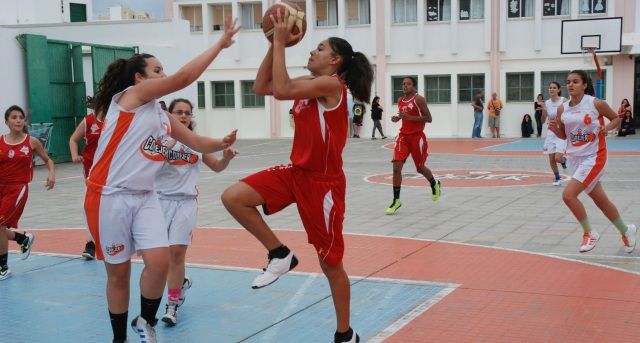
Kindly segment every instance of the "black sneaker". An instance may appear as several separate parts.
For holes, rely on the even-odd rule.
[[[25,235],[26,237],[24,241],[20,245],[21,254],[20,259],[25,260],[30,256],[31,250],[33,244],[35,240],[35,236],[34,235],[30,233],[26,233]]]
[[[360,341],[359,335],[353,330],[350,327],[351,337],[349,338],[339,337],[340,335],[336,332],[334,335],[334,343],[359,343]]]
[[[84,251],[83,251],[82,255],[85,259],[90,260],[96,259],[95,258],[95,243],[92,241],[88,241],[85,245]]]

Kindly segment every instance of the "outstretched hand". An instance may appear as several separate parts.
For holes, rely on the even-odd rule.
[[[238,153],[238,151],[234,149],[228,148],[223,151],[223,159],[224,159],[228,161],[232,160]]]
[[[231,46],[235,41],[232,37],[241,29],[241,25],[238,25],[238,20],[237,18],[232,21],[230,18],[226,18],[224,25],[224,32],[219,41],[223,48],[227,48]]]
[[[223,145],[223,149],[226,149],[232,145],[236,140],[237,129],[234,129],[232,132],[225,136],[222,140]]]

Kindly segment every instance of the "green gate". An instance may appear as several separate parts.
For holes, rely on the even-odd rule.
[[[25,34],[18,37],[26,52],[30,123],[53,123],[53,129],[50,137],[49,148],[49,154],[56,163],[70,161],[71,157],[68,146],[68,141],[76,126],[86,116],[86,85],[83,74],[82,45],[92,46],[92,65],[94,85],[94,92],[106,69],[113,60],[120,57],[127,58],[136,52],[136,48],[101,46],[91,44],[47,39],[46,36]]]

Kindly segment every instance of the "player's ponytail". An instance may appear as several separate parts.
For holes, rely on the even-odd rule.
[[[336,37],[330,37],[328,40],[333,51],[338,55],[342,57],[343,62],[338,71],[338,73],[345,82],[352,94],[354,98],[358,99],[366,103],[370,103],[371,89],[371,85],[373,81],[373,70],[369,61],[365,55],[360,52],[354,52],[352,46],[344,39]]]
[[[586,84],[587,86],[585,89],[584,93],[591,96],[595,96],[595,91],[591,77],[583,70],[573,70],[568,73],[571,74],[575,74],[581,77],[582,82]]]
[[[146,76],[145,69],[147,65],[146,59],[155,57],[149,54],[134,54],[130,59],[117,59],[109,65],[103,77],[99,82],[98,89],[94,98],[94,110],[99,120],[103,120],[109,108],[112,98],[114,95],[135,84],[135,74],[139,72],[142,76]]]

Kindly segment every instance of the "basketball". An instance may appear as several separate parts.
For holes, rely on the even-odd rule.
[[[274,25],[269,15],[277,16],[278,9],[284,12],[285,16],[288,12],[288,18],[293,16],[296,20],[291,32],[292,35],[296,35],[302,33],[299,37],[294,38],[288,42],[287,41],[286,47],[292,46],[298,43],[303,38],[306,31],[306,15],[297,4],[286,1],[282,1],[271,6],[265,13],[263,19],[263,31],[267,39],[271,42],[273,42]]]

